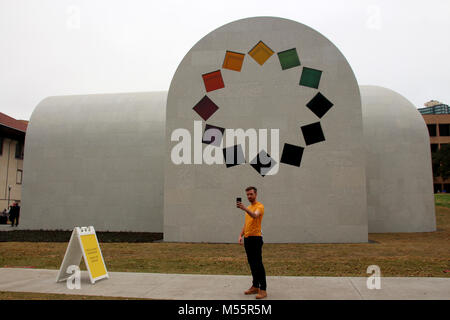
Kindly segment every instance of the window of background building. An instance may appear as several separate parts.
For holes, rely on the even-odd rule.
[[[23,174],[23,170],[19,169],[18,168],[16,175],[16,183],[18,184],[22,184]]]
[[[436,134],[436,124],[427,124],[427,126],[429,133],[430,136],[436,136],[437,132]]]
[[[18,159],[23,159],[23,153],[24,149],[23,147],[23,143],[19,142],[16,144],[16,148],[15,157]]]
[[[441,143],[440,146],[441,149],[449,144],[447,143]]]
[[[429,145],[431,146],[431,152],[435,152],[438,151],[438,144],[433,144]]]
[[[439,124],[439,136],[450,136],[450,124]]]
[[[444,191],[448,193],[449,191],[450,193],[450,184],[446,183],[447,184],[443,184],[443,190],[446,190]]]
[[[434,184],[434,193],[437,193],[442,191],[442,189],[441,184]]]

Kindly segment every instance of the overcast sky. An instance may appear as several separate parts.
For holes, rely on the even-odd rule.
[[[333,42],[347,58],[355,73],[359,83],[385,86],[402,94],[419,108],[428,100],[435,99],[450,105],[450,1],[446,0],[370,0],[311,0],[307,1],[265,0],[250,1],[242,0],[139,1],[135,0],[0,0],[0,111],[20,119],[28,119],[36,105],[47,96],[77,94],[167,90],[178,63],[192,46],[205,35],[216,28],[238,19],[255,16],[276,16],[292,19],[314,28]]]

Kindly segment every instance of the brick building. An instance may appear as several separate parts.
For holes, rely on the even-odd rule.
[[[6,208],[14,201],[21,201],[21,189],[23,174],[23,159],[25,138],[28,122],[21,120],[17,120],[7,115],[0,112],[0,211]]]
[[[440,103],[432,103],[433,101],[428,102],[430,103],[424,104],[429,106],[417,109],[422,115],[427,125],[430,136],[430,144],[431,152],[435,152],[443,146],[450,143],[450,106]],[[433,177],[434,193],[445,191],[450,193],[450,179],[445,180],[440,177]],[[433,166],[433,170],[434,172],[437,168]]]

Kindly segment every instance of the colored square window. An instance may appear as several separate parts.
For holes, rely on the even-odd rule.
[[[193,110],[197,112],[205,121],[209,119],[219,108],[218,107],[210,98],[205,95],[193,108]]]
[[[298,167],[300,167],[302,157],[304,149],[303,147],[289,144],[285,143],[284,145],[282,154],[280,162]]]
[[[300,66],[300,61],[297,53],[296,48],[291,48],[293,49],[286,50],[278,53],[278,57],[283,71],[284,70],[289,69],[298,66]]]
[[[301,128],[304,138],[306,144],[309,145],[320,142],[325,140],[325,138],[319,121],[308,125],[302,126]]]
[[[308,102],[306,106],[314,113],[320,118],[333,106],[333,103],[331,102],[324,96],[319,92],[314,97],[311,101]]]
[[[320,80],[322,72],[322,71],[315,69],[304,67],[303,68],[300,81],[300,85],[318,89]]]
[[[245,55],[245,54],[230,51],[226,51],[226,53],[222,68],[236,71],[240,72],[242,67]]]
[[[222,76],[220,70],[219,70],[205,74],[202,75],[206,91],[208,92],[223,88],[224,88],[224,84]]]
[[[263,65],[274,53],[274,51],[261,41],[259,41],[249,52],[249,54],[258,64]]]
[[[206,123],[205,129],[202,140],[202,143],[206,144],[210,144],[215,146],[220,147],[221,142],[224,134],[225,129],[223,128],[207,124]]]
[[[243,150],[241,145],[239,144],[240,145],[235,145],[227,148],[223,148],[223,153],[225,161],[226,166],[227,168],[244,163],[245,163],[245,159]]]

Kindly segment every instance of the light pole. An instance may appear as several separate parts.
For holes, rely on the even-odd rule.
[[[10,194],[12,186],[10,185],[8,185],[8,203],[7,208],[9,208],[10,198]]]

